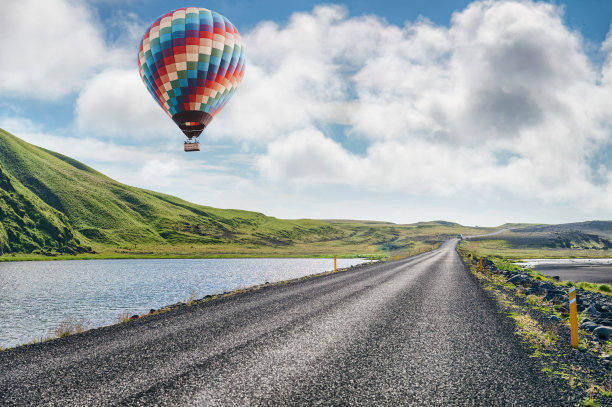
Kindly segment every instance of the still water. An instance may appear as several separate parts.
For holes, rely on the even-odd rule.
[[[333,270],[333,259],[131,259],[121,260],[10,262],[0,263],[0,347],[9,347],[25,343],[42,336],[46,336],[63,321],[69,318],[85,318],[87,328],[103,326],[117,322],[118,315],[125,313],[140,314],[188,299],[193,291],[199,297],[263,283],[290,279],[326,271]],[[338,259],[338,268],[363,263],[363,259]]]

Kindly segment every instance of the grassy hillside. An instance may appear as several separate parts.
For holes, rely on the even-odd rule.
[[[0,243],[3,253],[85,253],[92,250],[100,255],[119,256],[150,256],[283,255],[341,255],[414,251],[432,242],[438,234],[447,235],[482,233],[488,229],[476,229],[441,221],[408,225],[398,225],[382,222],[336,220],[282,220],[259,213],[232,209],[219,209],[193,204],[175,197],[122,184],[69,157],[31,145],[0,129],[0,167],[3,173],[0,183],[0,200],[3,215],[0,219]]]
[[[49,206],[21,184],[6,173],[0,164],[0,255],[4,253],[21,252],[45,254],[58,253],[67,253],[72,254],[90,252],[90,248],[81,244],[67,218],[60,212]]]

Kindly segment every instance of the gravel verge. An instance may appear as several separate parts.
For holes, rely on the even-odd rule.
[[[568,292],[569,287],[526,270],[500,270],[492,260],[483,257],[483,272],[479,270],[479,259],[470,260],[469,252],[463,252],[462,259],[487,291],[493,295],[505,313],[514,319],[516,327],[515,332],[532,351],[532,358],[538,362],[543,373],[562,378],[567,386],[576,394],[580,394],[580,405],[612,406],[612,344],[609,339],[612,338],[612,328],[607,329],[607,325],[612,325],[612,297],[606,295],[578,289],[577,294],[579,317],[579,349],[573,349],[570,345],[569,308]]]

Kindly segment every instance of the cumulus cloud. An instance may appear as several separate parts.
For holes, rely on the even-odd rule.
[[[76,159],[95,164],[106,163],[119,164],[123,163],[143,165],[150,162],[170,162],[177,159],[174,154],[161,152],[148,146],[136,146],[122,145],[105,141],[86,135],[82,137],[59,135],[45,131],[42,125],[22,117],[0,117],[0,127],[25,141],[44,148],[64,154]],[[177,152],[182,151],[176,147]]]
[[[564,25],[562,8],[547,3],[526,1],[477,1],[453,15],[449,28],[437,26],[423,19],[398,28],[374,16],[350,18],[342,7],[320,6],[311,13],[296,13],[284,27],[264,22],[244,37],[250,54],[246,79],[231,105],[217,119],[227,131],[224,135],[252,141],[263,140],[268,152],[257,161],[263,175],[274,182],[299,179],[302,184],[328,183],[358,186],[368,180],[378,188],[444,196],[466,189],[531,196],[547,201],[612,209],[612,168],[601,160],[595,169],[591,158],[610,143],[612,121],[611,57],[601,68],[588,59],[580,34]],[[348,126],[348,140],[341,145],[324,126],[335,123]],[[349,143],[357,138],[368,144],[365,154],[355,155]],[[611,56],[610,37],[602,46],[603,52]]]
[[[501,0],[476,1],[452,16],[449,26],[439,26],[423,18],[398,27],[374,15],[351,17],[345,7],[332,5],[318,6],[310,12],[294,13],[286,24],[263,22],[243,35],[247,50],[246,76],[236,95],[205,131],[207,139],[232,140],[254,155],[254,167],[263,178],[280,189],[288,184],[311,188],[328,184],[348,186],[355,189],[371,186],[387,191],[406,191],[427,196],[450,196],[461,191],[521,196],[552,202],[612,210],[612,166],[603,152],[612,150],[612,33],[601,46],[603,65],[589,60],[581,35],[564,24],[563,8],[544,2]],[[69,13],[77,13],[86,23],[79,38],[91,39],[83,53],[91,61],[77,69],[46,54],[40,76],[33,76],[42,96],[82,89],[75,105],[77,128],[88,134],[141,139],[146,136],[177,138],[181,134],[148,94],[136,70],[112,59],[143,30],[137,16],[122,16],[126,38],[115,43],[101,40],[103,31],[86,8],[75,2]],[[151,163],[169,184],[179,176],[171,157]],[[10,84],[0,82],[0,89],[23,92],[25,80],[18,75]],[[15,61],[0,61],[0,73],[17,70]],[[50,36],[46,47],[61,54],[63,47],[52,46]],[[59,78],[51,84],[42,83],[45,77]],[[25,47],[24,40],[10,47]],[[68,0],[51,0],[61,6]],[[99,54],[110,59],[102,63]],[[345,131],[340,137],[338,125]]]
[[[3,2],[0,8],[0,47],[4,56],[0,61],[0,91],[15,97],[28,97],[47,100],[54,100],[79,90],[92,73],[102,66],[121,63],[125,54],[122,49],[110,47],[105,41],[103,28],[89,7],[77,0],[23,0]]]
[[[83,131],[99,135],[122,137],[126,138],[160,136],[177,138],[181,133],[176,127],[173,122],[164,112],[147,91],[136,69],[109,69],[93,77],[85,86],[80,93],[76,103],[76,121],[79,128]]]

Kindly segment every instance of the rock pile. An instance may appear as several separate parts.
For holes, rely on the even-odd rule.
[[[580,328],[593,333],[594,339],[603,340],[612,340],[612,296],[576,289],[576,294],[577,310],[583,316]],[[483,266],[487,271],[505,276],[507,282],[524,288],[526,295],[533,294],[544,297],[545,300],[560,305],[562,310],[565,314],[569,314],[569,302],[568,293],[569,287],[556,285],[550,282],[538,280],[530,276],[523,271],[510,271],[498,269],[493,262],[487,259],[483,259]],[[559,319],[555,316],[551,316],[551,319]]]

